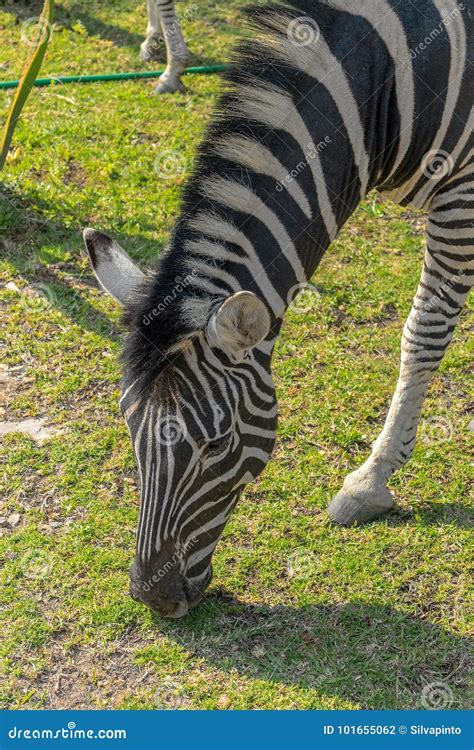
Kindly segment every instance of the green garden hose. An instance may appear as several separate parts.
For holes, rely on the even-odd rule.
[[[87,75],[56,76],[58,77],[38,78],[34,85],[38,87],[47,86],[54,84],[83,83],[101,82],[127,80],[156,78],[161,76],[165,71],[137,72]],[[220,64],[216,65],[188,67],[183,74],[209,74],[222,72],[227,70],[232,66]],[[15,88],[19,85],[19,80],[8,81],[0,82],[0,89],[10,89]]]

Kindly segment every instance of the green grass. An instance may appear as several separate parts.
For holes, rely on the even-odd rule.
[[[469,509],[469,369],[468,320],[465,314],[424,408],[424,419],[449,419],[450,435],[426,430],[410,463],[391,483],[399,501],[397,513],[363,528],[343,529],[331,525],[324,510],[346,475],[367,457],[371,442],[380,431],[397,376],[401,328],[417,284],[423,252],[423,218],[371,197],[359,211],[326,257],[315,279],[321,297],[307,313],[290,312],[277,348],[275,368],[281,415],[276,455],[261,479],[249,488],[231,520],[215,556],[215,579],[203,603],[184,622],[161,621],[128,597],[128,569],[133,552],[138,500],[134,461],[128,435],[117,406],[121,333],[117,308],[98,289],[82,250],[80,229],[87,225],[107,229],[144,268],[163,248],[176,215],[185,174],[174,180],[155,173],[154,160],[165,149],[177,150],[188,166],[215,101],[219,81],[213,77],[189,77],[187,95],[155,99],[151,82],[89,85],[36,90],[30,99],[2,178],[0,201],[0,240],[5,362],[15,378],[2,385],[0,421],[42,417],[65,431],[39,447],[25,435],[9,435],[1,441],[3,461],[0,515],[22,514],[18,527],[0,530],[2,596],[0,701],[5,707],[226,708],[421,708],[423,686],[443,681],[453,708],[468,707],[469,628],[468,611]],[[139,70],[136,54],[145,24],[144,9],[124,0],[105,3],[59,1],[58,23],[42,74]],[[198,62],[223,62],[241,23],[242,0],[219,4],[206,0],[184,25]],[[3,79],[17,76],[22,66],[21,20],[37,13],[41,3],[17,2],[0,11],[0,68]],[[0,120],[4,117],[11,95],[0,93]]]

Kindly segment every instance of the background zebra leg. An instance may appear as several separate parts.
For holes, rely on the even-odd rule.
[[[412,309],[403,332],[400,376],[383,431],[374,443],[371,456],[360,468],[346,477],[342,489],[329,505],[328,512],[333,520],[343,525],[366,522],[389,511],[393,505],[393,497],[385,484],[393,473],[408,461],[415,447],[416,432],[426,391],[452,337],[458,317],[473,281],[474,271],[474,240],[466,246],[465,229],[461,230],[463,241],[458,251],[452,244],[453,228],[445,233],[446,241],[438,241],[443,232],[439,225],[430,222],[430,237],[421,280]],[[457,225],[466,220],[465,214],[462,220],[447,222]],[[436,221],[436,213],[432,212],[431,221]]]
[[[147,0],[148,22],[147,35],[145,40],[140,47],[140,58],[145,61],[155,59],[159,59],[160,55],[160,47],[163,40],[163,33],[160,19],[160,15],[157,0]]]
[[[164,74],[160,77],[158,85],[155,90],[155,94],[179,92],[186,91],[181,79],[181,75],[192,59],[191,53],[188,49],[184,39],[174,5],[174,0],[157,0],[157,4],[160,14],[160,19],[167,50],[167,66]]]

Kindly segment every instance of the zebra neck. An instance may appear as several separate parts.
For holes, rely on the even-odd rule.
[[[252,291],[267,304],[275,320],[281,320],[297,291],[310,280],[325,252],[360,200],[360,185],[355,189],[350,184],[351,170],[345,170],[350,158],[348,154],[343,168],[330,172],[324,164],[332,158],[329,149],[347,150],[339,134],[328,135],[316,142],[308,135],[308,140],[298,148],[293,143],[293,157],[289,156],[277,137],[267,140],[267,145],[232,133],[221,138],[215,148],[218,155],[208,162],[208,168],[188,190],[187,207],[191,202],[194,207],[178,225],[171,253],[176,259],[176,267],[182,266],[188,282],[189,299],[183,305],[201,323],[207,314],[206,304],[242,290]],[[245,172],[242,167],[243,161],[248,165]],[[323,162],[323,151],[328,152]]]
[[[272,345],[286,310],[298,290],[310,280],[327,249],[367,192],[390,175],[396,153],[398,118],[393,115],[393,87],[384,84],[388,69],[394,70],[383,42],[372,45],[361,74],[359,58],[353,52],[355,34],[362,46],[367,33],[367,22],[317,3],[318,17],[324,28],[320,40],[307,47],[296,46],[288,36],[288,18],[275,11],[263,19],[272,39],[247,46],[230,76],[228,92],[221,99],[219,115],[211,123],[196,157],[197,169],[186,184],[181,213],[168,251],[161,259],[155,275],[141,295],[131,315],[132,330],[127,343],[125,359],[135,372],[145,371],[150,382],[179,344],[204,330],[215,306],[241,289],[251,291],[264,301],[272,315]]]
[[[212,126],[198,156],[199,169],[187,185],[181,215],[170,252],[176,261],[174,267],[182,265],[190,278],[188,307],[196,312],[200,304],[204,310],[206,298],[221,298],[241,290],[250,290],[266,302],[275,319],[281,318],[294,296],[295,289],[309,281],[330,244],[373,184],[371,177],[371,161],[367,153],[363,133],[370,130],[368,124],[360,125],[361,141],[348,137],[342,126],[337,105],[326,90],[311,91],[298,105],[289,93],[268,82],[259,82],[251,86],[241,86],[223,103],[228,119],[222,118]],[[372,101],[363,117],[370,121],[376,115],[368,109],[378,105]],[[315,117],[315,112],[327,113],[327,117]]]

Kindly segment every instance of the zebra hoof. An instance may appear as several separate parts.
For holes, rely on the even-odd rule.
[[[174,80],[167,79],[163,80],[161,78],[158,84],[154,91],[154,95],[159,95],[169,93],[185,93],[186,89],[184,85],[180,79]]]
[[[154,60],[162,60],[163,58],[161,40],[159,36],[154,36],[146,39],[141,45],[139,55],[139,59],[146,62]]]
[[[332,520],[340,525],[347,526],[357,525],[369,522],[389,512],[394,506],[394,500],[392,495],[388,489],[384,486],[380,486],[375,490],[358,491],[354,488],[351,492],[350,483],[345,482],[343,488],[336,496],[329,505],[328,510],[329,515]]]

